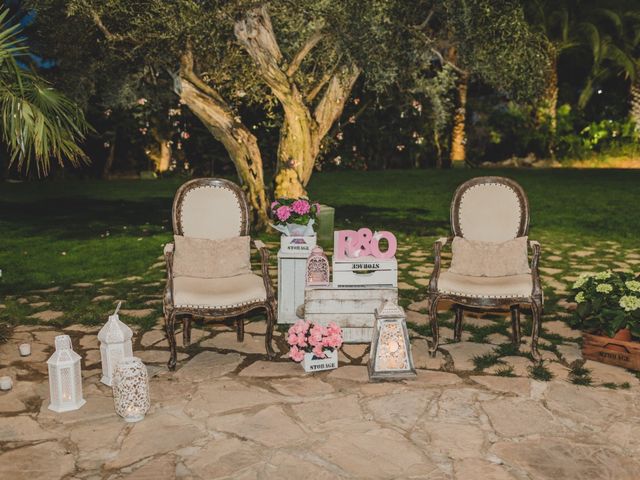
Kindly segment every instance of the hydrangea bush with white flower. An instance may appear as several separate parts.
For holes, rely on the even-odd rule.
[[[573,298],[577,304],[576,315],[571,324],[587,331],[603,334],[613,337],[620,329],[629,328],[634,337],[640,337],[640,276],[630,272],[615,272],[608,270],[597,273],[582,273],[573,285]]]

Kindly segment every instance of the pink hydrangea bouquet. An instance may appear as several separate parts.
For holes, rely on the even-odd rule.
[[[287,341],[290,346],[289,357],[298,363],[303,360],[305,352],[311,353],[317,358],[325,358],[328,352],[330,352],[341,347],[343,342],[341,328],[333,322],[329,323],[326,327],[303,320],[300,320],[290,327],[287,337]]]
[[[315,222],[320,208],[318,202],[312,202],[305,198],[299,198],[297,199],[278,199],[271,203],[271,214],[276,227],[287,227],[290,229],[287,233],[291,234],[292,225],[305,227],[312,226]],[[282,228],[277,229],[283,231]]]

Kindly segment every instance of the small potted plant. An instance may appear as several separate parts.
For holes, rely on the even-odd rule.
[[[274,221],[274,228],[288,236],[310,236],[314,235],[314,231],[313,226],[316,220],[319,209],[319,204],[315,202],[311,202],[305,198],[298,198],[296,199],[278,199],[271,203],[271,214]]]
[[[287,337],[287,341],[290,347],[289,357],[296,362],[301,362],[305,372],[311,372],[338,368],[338,350],[341,346],[343,342],[341,328],[333,322],[329,323],[326,327],[303,320],[300,320],[290,327]]]
[[[574,298],[577,304],[572,326],[581,328],[583,332],[583,356],[589,359],[633,369],[640,369],[640,343],[633,341],[633,337],[640,338],[640,282],[638,276],[629,272],[613,272],[609,270],[593,274],[582,274],[573,285]]]
[[[613,272],[609,270],[593,274],[582,274],[573,285],[574,298],[577,304],[576,313],[573,324],[589,332],[625,341],[631,341],[632,335],[640,338],[640,282],[633,273],[625,272]]]

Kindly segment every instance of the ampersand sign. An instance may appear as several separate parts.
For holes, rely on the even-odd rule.
[[[353,230],[346,230],[336,231],[334,234],[335,254],[337,258],[357,258],[367,256],[373,256],[380,259],[389,259],[394,257],[397,249],[397,242],[396,238],[391,232],[385,231],[372,233],[369,228],[361,228],[357,231]],[[387,251],[381,252],[379,243],[381,239],[385,239],[388,244]]]

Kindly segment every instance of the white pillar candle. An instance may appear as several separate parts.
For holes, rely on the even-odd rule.
[[[0,390],[6,391],[11,389],[12,387],[12,381],[11,377],[7,376],[2,376],[4,377],[0,377]]]
[[[19,345],[19,351],[21,356],[29,356],[31,353],[31,348],[30,344],[26,343],[24,343]]]

